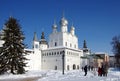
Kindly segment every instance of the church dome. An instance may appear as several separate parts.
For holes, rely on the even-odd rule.
[[[68,23],[68,21],[63,17],[60,21],[60,25],[67,25]]]
[[[55,24],[53,24],[52,28],[55,29],[57,28],[57,25]]]
[[[71,26],[71,30],[75,30],[74,26]]]

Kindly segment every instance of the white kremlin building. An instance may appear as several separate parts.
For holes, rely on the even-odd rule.
[[[66,17],[62,17],[60,21],[60,26],[61,30],[58,32],[57,26],[56,23],[53,24],[52,29],[53,30],[51,34],[49,35],[49,39],[48,43],[45,39],[44,32],[42,32],[41,39],[42,40],[38,40],[37,37],[36,33],[34,33],[33,44],[33,48],[31,49],[25,49],[28,53],[28,55],[26,57],[30,60],[27,60],[28,64],[26,65],[29,66],[25,69],[30,70],[62,70],[63,68],[63,59],[64,61],[64,69],[66,70],[70,70],[79,69],[84,65],[88,63],[86,62],[85,61],[83,65],[83,59],[80,57],[85,55],[84,52],[85,54],[84,50],[87,50],[85,49],[80,49],[78,46],[78,38],[75,34],[75,30],[74,26],[71,26],[71,29],[69,33],[68,28],[68,21],[64,18]],[[3,41],[1,39],[0,44],[1,47],[3,42]],[[87,52],[89,54],[90,54],[88,49]]]

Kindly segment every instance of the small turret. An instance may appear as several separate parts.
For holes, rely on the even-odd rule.
[[[55,20],[54,23],[52,27],[53,31],[53,33],[56,33],[57,31],[57,26]]]
[[[70,33],[73,35],[75,35],[75,29],[73,25],[71,27]]]

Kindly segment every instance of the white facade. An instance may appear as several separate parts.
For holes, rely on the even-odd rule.
[[[56,48],[44,50],[42,52],[42,69],[47,70],[51,69],[58,70],[62,70],[62,58],[63,52],[64,50],[64,55],[65,55],[64,59],[64,63],[65,63],[64,69],[67,70],[79,69],[80,67],[80,56],[82,53],[82,51],[80,50],[76,50],[64,47],[58,47],[60,48]]]
[[[75,29],[72,25],[71,30],[72,31],[68,32],[68,26],[67,28],[68,22],[64,17],[63,17],[60,22],[61,31],[59,33],[57,30],[57,25],[54,23],[53,27],[52,25],[53,31],[49,36],[49,40],[48,47],[49,45],[48,49],[42,50],[42,69],[47,70],[51,69],[58,70],[62,70],[62,58],[63,52],[64,50],[64,55],[65,55],[64,59],[64,63],[65,63],[64,69],[67,70],[79,69],[80,67],[80,62],[81,58],[80,60],[81,55],[83,55],[83,51],[79,49],[78,48],[78,39],[75,34]]]
[[[63,50],[64,52],[64,69],[66,70],[70,70],[77,69],[81,68],[82,61],[81,56],[83,56],[83,50],[80,50],[78,47],[78,39],[76,35],[75,34],[75,29],[72,25],[71,28],[70,32],[68,32],[68,22],[63,16],[60,21],[60,27],[61,29],[59,33],[57,30],[57,25],[54,23],[52,27],[53,31],[52,32],[49,36],[49,39],[48,44],[46,41],[44,37],[44,33],[42,33],[41,38],[40,42],[39,40],[38,42],[36,34],[35,32],[33,43],[33,49],[26,49],[24,50],[28,52],[28,55],[26,56],[29,60],[25,62],[28,62],[27,66],[29,66],[25,69],[32,70],[62,70],[62,65],[63,67],[62,63],[63,59],[62,60]]]

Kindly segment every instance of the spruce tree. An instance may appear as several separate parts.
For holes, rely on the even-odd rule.
[[[115,54],[116,62],[116,66],[120,68],[120,35],[116,36],[114,36],[111,43],[113,47],[113,53]]]
[[[25,38],[23,32],[21,31],[21,27],[17,20],[15,18],[11,17],[6,21],[5,26],[3,29],[3,36],[2,40],[4,40],[4,43],[2,49],[1,47],[0,56],[0,74],[5,74],[3,73],[8,72],[14,74],[21,74],[25,73],[25,69],[24,69],[26,66],[25,60],[28,60],[25,58],[26,52],[25,53],[24,49],[26,46],[23,41],[24,41]]]

